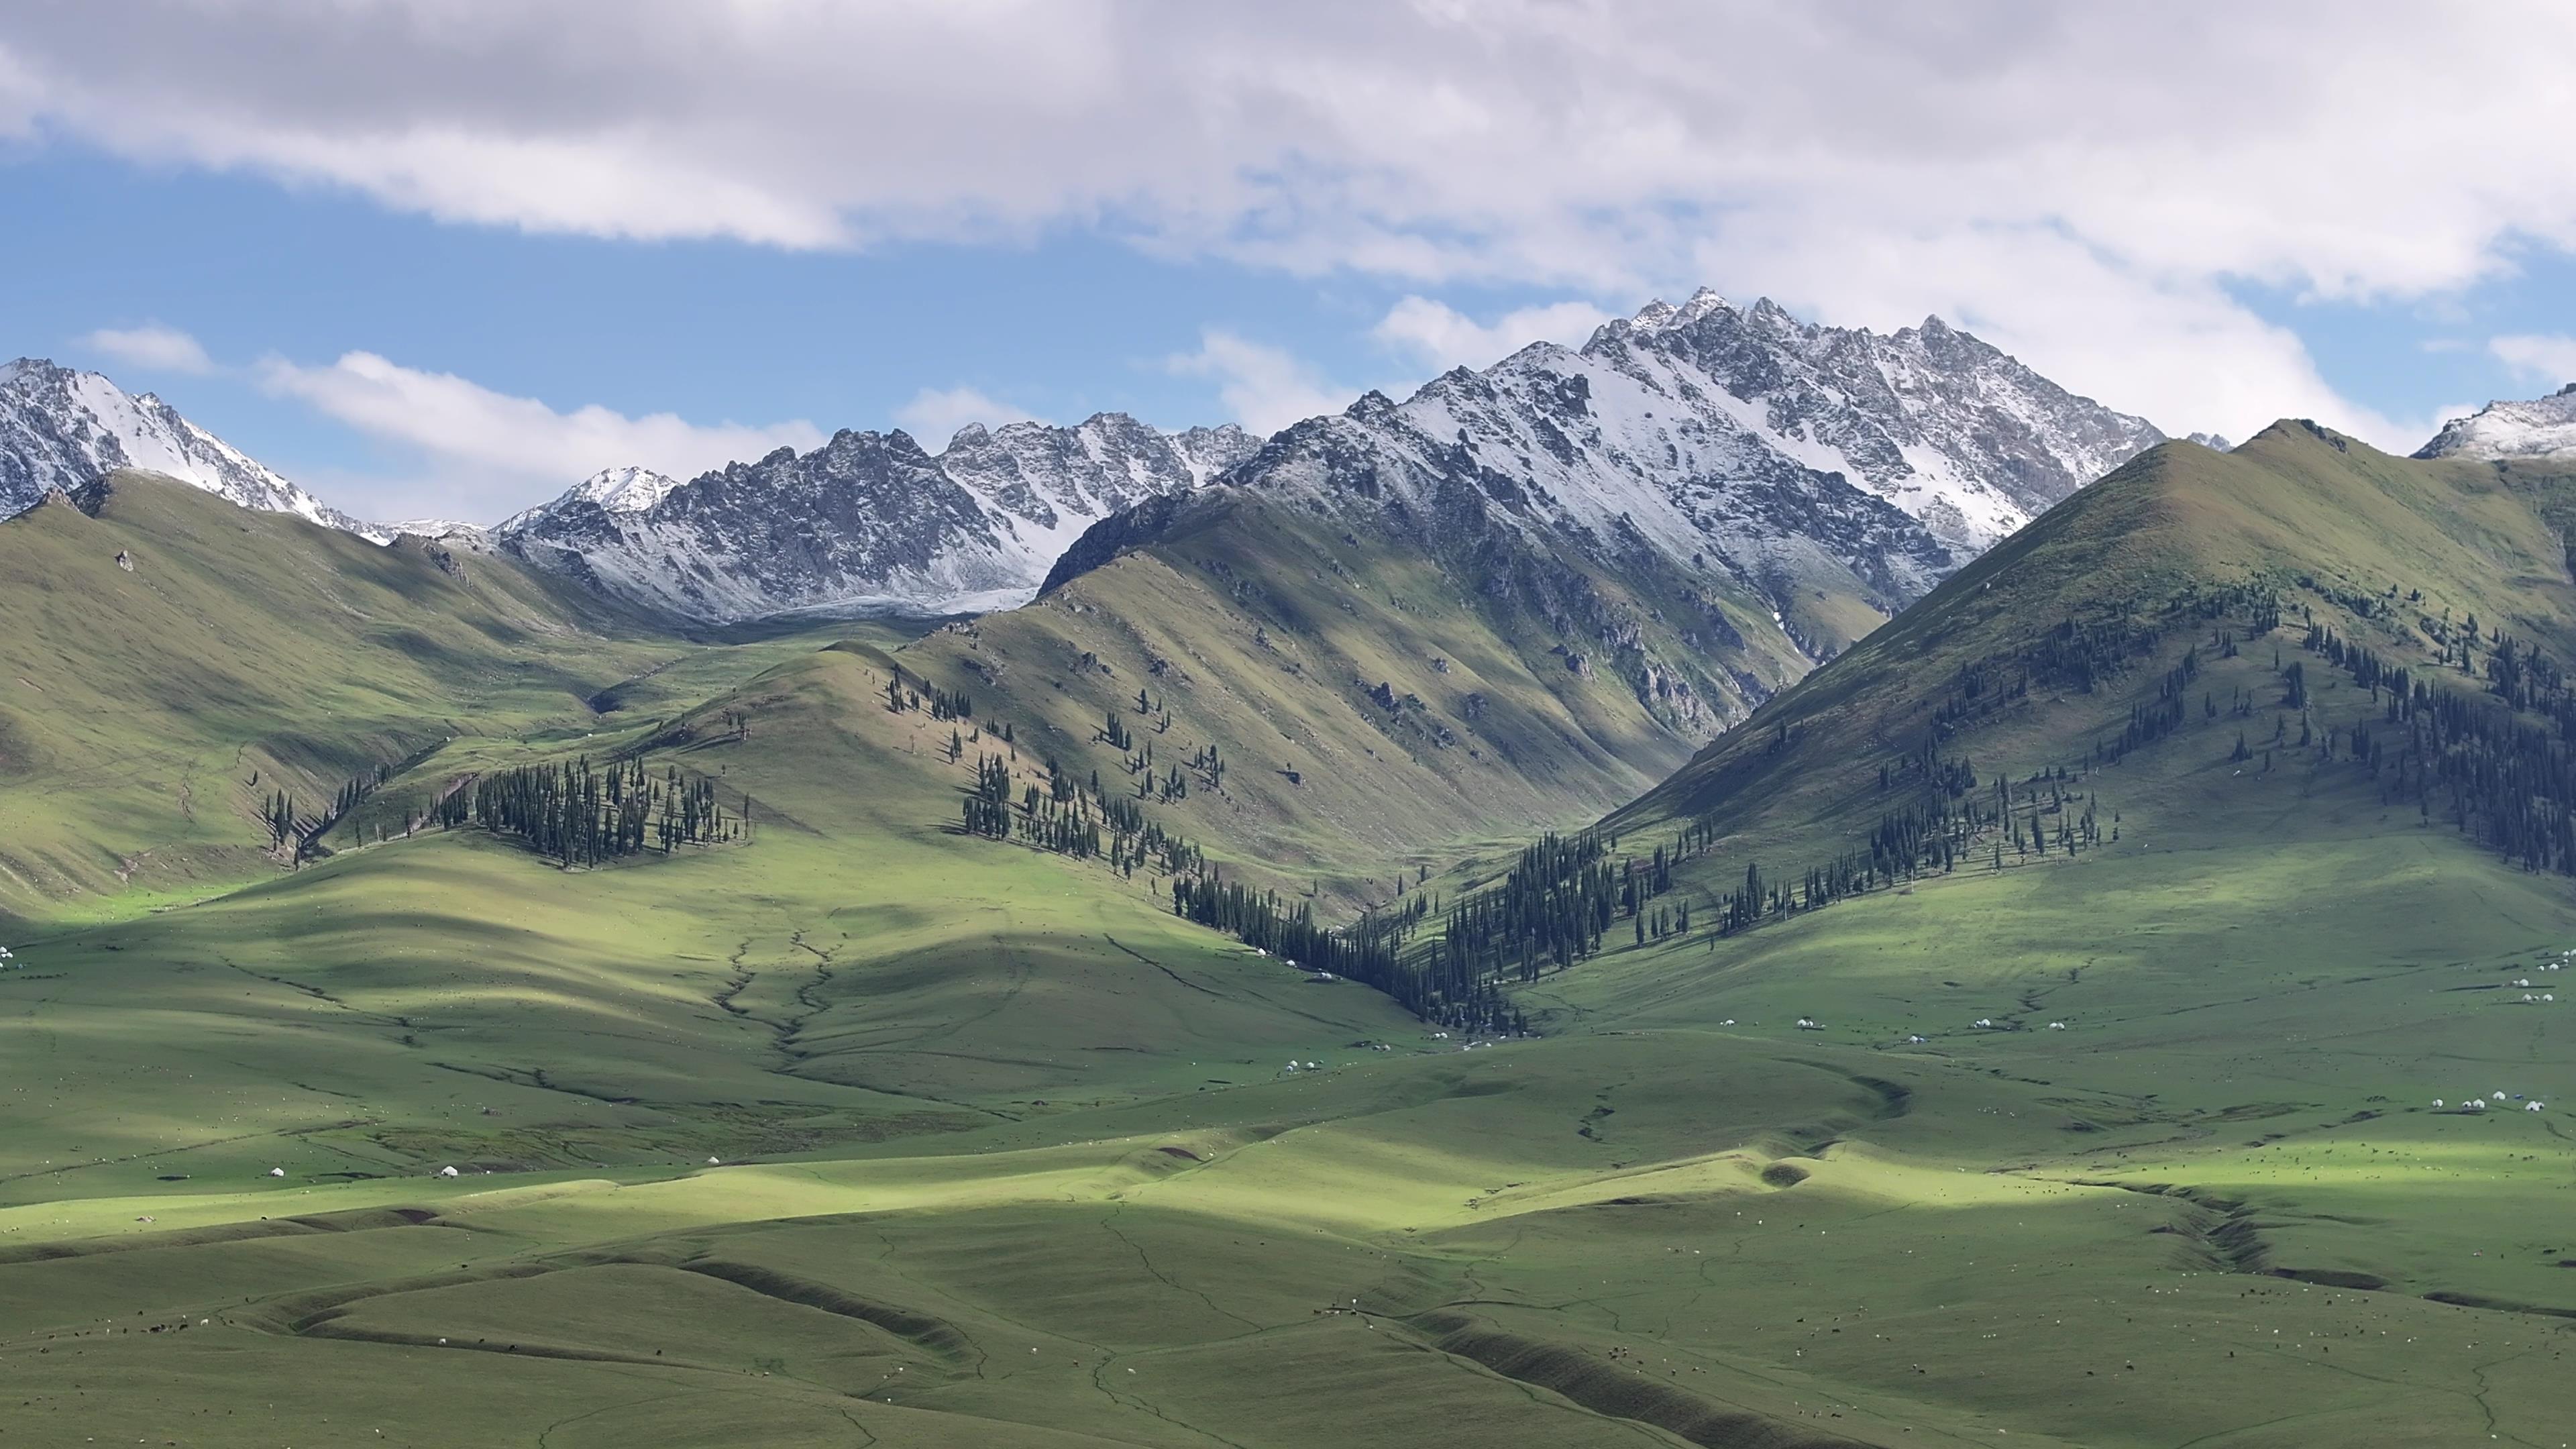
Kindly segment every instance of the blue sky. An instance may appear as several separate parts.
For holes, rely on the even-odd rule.
[[[493,518],[621,462],[685,472],[841,427],[910,426],[935,448],[957,421],[1125,410],[1164,426],[1236,420],[1264,428],[1541,337],[1577,342],[1599,318],[1704,283],[1740,299],[1768,293],[1814,321],[1893,328],[1938,311],[2069,385],[2176,430],[2245,431],[2278,414],[2313,415],[2387,446],[2411,446],[2450,410],[2576,380],[2576,185],[2559,152],[2576,119],[2548,60],[2576,37],[2563,10],[2507,5],[2431,29],[2412,6],[2284,6],[2266,21],[2185,3],[2148,22],[1991,0],[1907,28],[1830,5],[1324,5],[1260,14],[1094,3],[692,5],[666,0],[515,6],[496,0],[144,0],[118,21],[77,6],[0,17],[0,182],[16,224],[0,231],[0,352],[55,356],[162,395],[248,452],[358,513]],[[2352,94],[2350,67],[2404,66],[2408,95]]]

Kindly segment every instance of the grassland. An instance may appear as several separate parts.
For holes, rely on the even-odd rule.
[[[2520,1000],[2576,938],[2568,881],[2514,869],[2340,761],[2283,749],[2269,771],[2226,758],[2238,721],[2199,722],[2072,782],[2120,811],[2102,849],[1927,877],[1744,931],[1612,950],[1522,990],[1542,1038],[1472,1044],[1436,1036],[1362,987],[1319,980],[1173,919],[1155,880],[951,832],[970,763],[947,758],[950,723],[882,704],[889,673],[978,640],[951,632],[890,655],[879,640],[638,641],[624,709],[501,704],[384,787],[383,801],[508,762],[633,752],[762,802],[753,840],[571,871],[473,829],[376,838],[363,814],[326,839],[327,858],[226,891],[78,899],[13,929],[20,967],[0,973],[0,1444],[833,1445],[2018,1444],[2156,1446],[2568,1444],[2576,1337],[2576,1064],[2557,1003]],[[1618,821],[1639,842],[1707,809],[1733,834],[1679,882],[1705,904],[1753,854],[1791,866],[1883,808],[1855,789],[1962,657],[1997,650],[2121,568],[2146,581],[2299,568],[2302,531],[2334,545],[2305,566],[2345,594],[2395,579],[2543,638],[2575,615],[2525,478],[2485,483],[2361,459],[2391,490],[2431,483],[2400,558],[2270,493],[2299,472],[2367,520],[2332,461],[2290,452],[2086,499],[2116,526],[2055,527],[1950,595],[2011,607],[1909,617],[1776,702],[1791,742],[1725,741]],[[2069,760],[2168,666],[2158,655],[2096,694],[2029,698],[1959,744],[1989,773]],[[1027,697],[1070,738],[1117,678],[986,693],[979,717]],[[2206,665],[2211,690],[2278,689],[2268,647]],[[1018,768],[1086,747],[1020,715]],[[2371,704],[2319,674],[2313,724],[2346,726]],[[2551,1110],[2456,1111],[2470,1090],[2523,1094]]]

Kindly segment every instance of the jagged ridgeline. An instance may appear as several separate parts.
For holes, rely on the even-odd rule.
[[[2396,459],[2310,424],[2283,423],[2226,456],[2186,442],[2158,447],[2060,506],[1759,713],[1602,827],[1633,835],[1671,830],[1710,939],[1871,891],[1964,872],[2010,872],[2258,836],[2283,845],[2395,830],[2443,830],[2530,869],[2576,873],[2576,709],[2564,663],[2576,650],[2576,599],[2562,538],[2576,495],[2565,464]]]

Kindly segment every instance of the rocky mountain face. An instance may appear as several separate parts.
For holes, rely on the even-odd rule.
[[[1143,500],[1200,486],[1255,452],[1257,440],[1234,426],[1168,434],[1120,414],[1099,414],[1072,428],[1025,422],[992,429],[969,425],[935,456],[904,432],[843,431],[808,454],[785,449],[681,483],[641,469],[613,469],[498,527],[499,546],[532,563],[570,573],[629,600],[711,622],[798,612],[967,611],[1001,607],[1027,598],[1059,555],[1093,523]]]
[[[74,491],[120,468],[135,468],[168,475],[248,508],[292,514],[384,542],[391,534],[336,510],[188,420],[154,394],[129,395],[101,374],[62,367],[41,359],[22,358],[0,366],[0,517],[13,516],[33,506],[53,490]]]
[[[1341,415],[1303,421],[1277,435],[1225,482],[1343,512],[1431,542],[1512,532],[1547,553],[1549,539],[1571,541],[1599,560],[1639,552],[1765,599],[1786,624],[1826,651],[1876,622],[1837,604],[1855,600],[1882,617],[1920,596],[1947,573],[2083,485],[2164,437],[2152,424],[2068,393],[2000,351],[1935,319],[1891,335],[1802,324],[1766,298],[1742,309],[1705,290],[1680,308],[1659,302],[1602,328],[1579,350],[1538,343],[1481,372],[1455,369],[1400,403],[1372,392]],[[1066,577],[1114,545],[1115,528],[1058,570]]]
[[[2531,401],[2494,401],[2471,416],[2449,421],[2431,441],[2413,455],[2418,458],[2465,457],[2493,460],[2516,458],[2576,458],[2576,382],[2552,395]]]

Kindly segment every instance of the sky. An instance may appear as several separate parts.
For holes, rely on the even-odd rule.
[[[2401,452],[2489,398],[2534,396],[2576,380],[2575,6],[2175,1],[2121,7],[1964,0],[1929,7],[1827,0],[1306,0],[1294,6],[1029,0],[13,0],[0,27],[0,355],[45,355],[149,392],[337,505],[368,517],[494,520],[613,465],[689,474],[850,428],[907,428],[935,451],[959,425],[1125,411],[1167,428],[1233,420],[1263,431],[1543,339],[1578,345],[1600,321],[1707,285],[1743,302],[1767,294],[1811,322],[1889,330],[1940,314],[2082,393],[2166,428],[2241,437],[2279,416],[2307,416]]]

